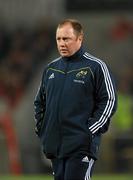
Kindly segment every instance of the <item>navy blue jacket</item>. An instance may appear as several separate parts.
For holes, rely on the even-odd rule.
[[[43,73],[42,80],[34,102],[35,108],[36,132],[40,138],[43,148],[43,150],[47,157],[51,159],[55,157],[64,157],[71,156],[73,153],[84,152],[95,159],[97,159],[97,153],[98,153],[101,136],[101,134],[106,132],[109,126],[111,116],[112,116],[116,109],[116,92],[114,82],[112,75],[109,70],[105,63],[99,59],[91,55],[86,52],[81,48],[80,50],[70,57],[60,57],[48,64]]]

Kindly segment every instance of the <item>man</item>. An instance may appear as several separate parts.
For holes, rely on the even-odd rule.
[[[58,25],[56,33],[56,39],[58,50],[61,56],[48,64],[44,71],[39,89],[34,102],[35,108],[36,132],[40,139],[43,147],[43,151],[47,158],[51,159],[55,180],[90,180],[94,163],[97,158],[101,136],[101,135],[107,131],[110,121],[110,119],[116,109],[116,95],[114,82],[110,73],[105,63],[99,59],[91,55],[84,50],[82,46],[83,38],[83,30],[81,25],[77,20],[71,19],[66,19]]]

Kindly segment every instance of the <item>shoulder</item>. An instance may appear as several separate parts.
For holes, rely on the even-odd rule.
[[[56,66],[57,64],[58,66],[59,61],[60,63],[61,57],[59,57],[51,61],[46,64],[45,65],[43,73],[44,71],[44,73],[47,72],[48,69]]]
[[[59,57],[53,60],[47,64],[47,67],[58,64],[60,62],[61,58],[62,57]]]
[[[106,66],[106,63],[102,60],[101,59],[94,56],[89,53],[85,52],[83,55],[83,57],[84,57],[87,62],[88,60],[88,63],[95,67],[101,67]]]
[[[103,74],[104,76],[105,77],[110,74],[111,74],[111,71],[109,66],[102,60],[101,59],[94,56],[86,52],[85,52],[83,56],[84,56],[84,57],[88,62],[89,64],[90,62],[90,66],[94,73],[95,74]]]
[[[45,65],[43,68],[43,75],[44,77],[48,69],[54,67],[60,62],[61,58],[62,57],[59,57],[51,61],[46,64]]]

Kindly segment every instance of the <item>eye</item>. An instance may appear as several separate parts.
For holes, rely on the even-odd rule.
[[[60,41],[61,38],[57,37],[59,38],[56,38],[57,41]]]
[[[62,38],[62,40],[66,42],[67,38],[63,37],[65,38]]]
[[[67,42],[71,39],[69,37],[65,37],[64,36],[63,41]]]
[[[72,39],[68,37],[62,37],[64,38],[58,37],[57,36],[56,41],[61,41],[62,39],[62,41],[67,42]]]

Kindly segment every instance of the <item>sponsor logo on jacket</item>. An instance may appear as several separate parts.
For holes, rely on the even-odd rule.
[[[86,74],[87,76],[88,71],[86,70],[82,70],[76,74],[76,77],[79,78],[85,78]]]

